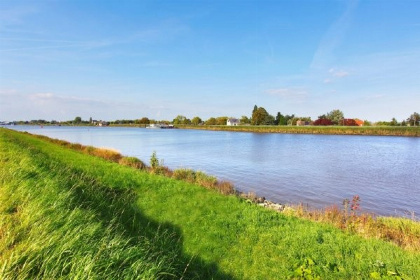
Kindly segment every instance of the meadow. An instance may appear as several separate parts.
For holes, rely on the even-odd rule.
[[[279,213],[259,206],[250,200],[239,197],[227,182],[219,182],[210,176],[187,170],[171,171],[160,165],[157,157],[152,155],[150,167],[135,158],[126,158],[116,152],[38,137],[0,128],[0,279],[420,279],[420,252],[417,246],[400,246],[374,234],[361,236],[351,225],[360,226],[353,203],[348,213],[333,208],[318,215],[297,209]],[[383,223],[405,231],[416,240],[420,239],[419,222],[392,218]],[[344,214],[346,229],[325,220],[329,213],[340,221]],[[316,222],[309,218],[317,216]]]

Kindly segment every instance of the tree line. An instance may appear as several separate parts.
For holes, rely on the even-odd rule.
[[[266,109],[255,105],[251,113],[251,117],[243,116],[239,119],[237,119],[240,125],[329,125],[339,125],[354,126],[362,124],[366,126],[374,125],[379,126],[420,126],[420,114],[415,112],[406,119],[399,122],[394,118],[390,121],[381,121],[374,123],[364,120],[345,118],[343,112],[337,108],[320,116],[314,121],[309,117],[284,114],[279,112],[274,116],[268,113]],[[73,120],[59,122],[54,120],[50,121],[43,120],[19,121],[15,121],[11,123],[18,124],[56,125],[58,124],[69,125],[97,125],[101,124],[108,125],[146,125],[159,123],[162,124],[185,125],[226,125],[229,118],[234,119],[226,116],[214,117],[204,120],[197,116],[190,119],[183,115],[179,115],[171,121],[167,120],[156,120],[145,117],[138,119],[130,120],[124,119],[112,121],[98,121],[91,118],[88,120],[83,120],[79,115]]]

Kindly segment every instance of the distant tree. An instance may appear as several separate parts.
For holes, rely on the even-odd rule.
[[[390,123],[391,126],[397,126],[398,125],[398,121],[394,118],[393,117]]]
[[[344,116],[343,112],[337,109],[332,111],[326,114],[328,120],[329,119],[334,123],[332,124],[338,125],[343,118],[344,120]]]
[[[217,117],[216,120],[216,125],[226,125],[227,123],[228,117],[224,116],[220,117]]]
[[[257,104],[256,106],[255,104],[252,112],[253,115],[254,113],[255,112],[256,112],[258,108]]]
[[[216,125],[216,119],[213,117],[209,118],[206,122],[205,120],[205,125]]]
[[[275,125],[284,125],[288,123],[286,121],[285,123],[285,118],[279,111],[276,116],[275,123]]]
[[[201,117],[200,119],[197,115],[196,117],[194,117],[191,121],[192,124],[195,125],[200,125],[198,124],[202,123]]]
[[[265,118],[263,122],[264,125],[275,125],[275,121],[276,121],[274,117],[275,116],[273,116],[269,114],[265,117]]]
[[[150,120],[146,117],[144,117],[137,121],[138,123],[139,124],[150,124]]]
[[[240,123],[243,124],[250,124],[251,122],[251,120],[246,116],[242,116],[240,120]]]
[[[80,124],[82,121],[81,117],[77,116],[77,118],[76,116],[73,122],[76,124]]]
[[[267,111],[262,107],[257,107],[256,111],[254,106],[251,122],[252,125],[258,125],[265,124],[265,122],[269,119],[267,119],[269,115]]]
[[[173,124],[177,125],[180,124],[190,124],[191,122],[191,120],[187,119],[185,116],[179,115],[173,120]]]
[[[417,126],[419,125],[420,118],[420,114],[416,112],[414,112],[407,120],[407,121],[410,125]]]
[[[366,120],[364,120],[363,126],[372,126],[372,123],[370,121]]]
[[[282,125],[291,125],[293,124],[293,120],[295,117],[295,115],[293,114],[291,115],[286,115],[284,118],[284,124]]]

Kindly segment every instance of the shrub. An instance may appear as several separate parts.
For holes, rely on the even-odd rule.
[[[157,157],[155,150],[152,154],[152,155],[150,159],[150,165],[152,169],[157,169],[155,168],[159,167],[159,161]]]
[[[320,119],[316,120],[313,124],[313,125],[318,126],[326,126],[333,125],[332,121],[328,119]]]

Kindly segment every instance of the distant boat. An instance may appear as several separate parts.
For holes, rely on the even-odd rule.
[[[153,129],[173,129],[174,127],[173,125],[161,124],[151,124],[147,126],[146,127],[146,128]]]
[[[146,127],[146,128],[153,129],[160,129],[161,127],[161,125],[159,124],[151,124],[147,126]]]

